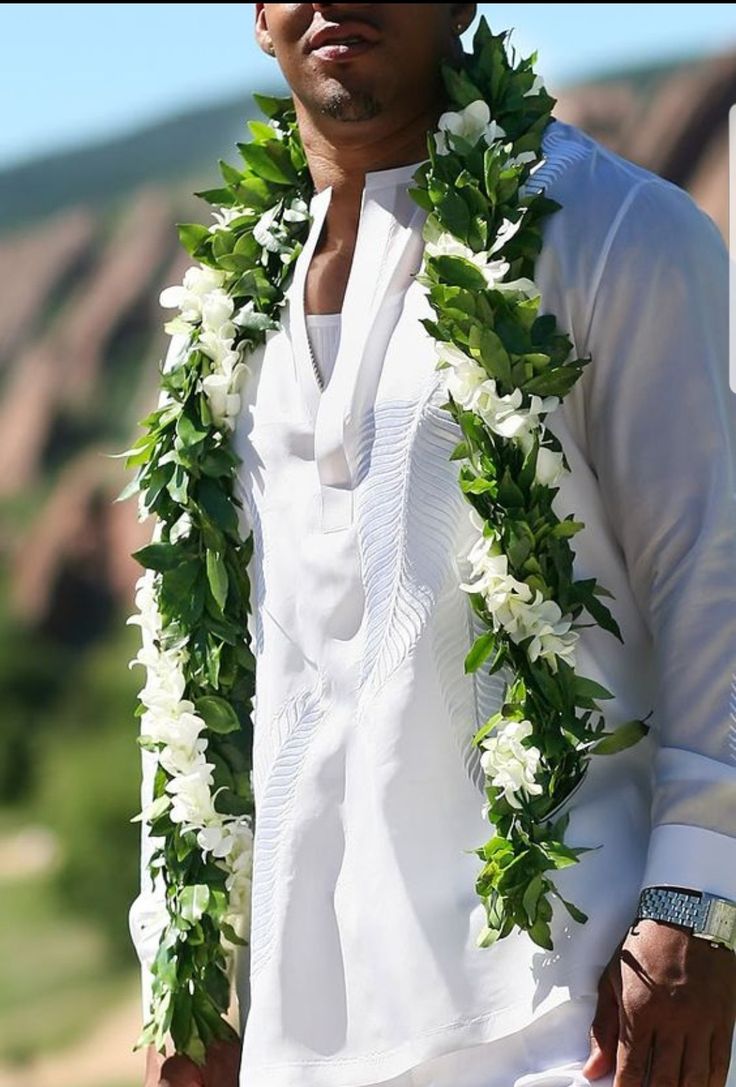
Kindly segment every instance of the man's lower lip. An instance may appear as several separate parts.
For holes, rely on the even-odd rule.
[[[375,43],[363,40],[355,43],[336,43],[326,44],[313,50],[313,54],[322,60],[331,61],[344,61],[349,60],[364,53],[372,48]]]

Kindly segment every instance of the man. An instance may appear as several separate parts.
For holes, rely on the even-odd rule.
[[[315,190],[312,230],[295,270],[283,326],[253,358],[236,435],[242,495],[255,534],[253,640],[258,662],[254,762],[257,821],[250,953],[239,962],[243,1046],[213,1045],[204,1071],[184,1058],[149,1054],[146,1083],[185,1087],[371,1087],[583,1087],[725,1087],[736,1007],[736,956],[667,914],[634,922],[641,888],[665,886],[736,901],[736,755],[728,701],[736,651],[736,516],[732,476],[733,405],[726,383],[726,253],[714,226],[681,190],[605,150],[570,125],[550,124],[535,183],[563,207],[546,221],[535,277],[544,305],[593,363],[547,424],[561,438],[572,472],[559,486],[558,514],[574,513],[587,527],[575,540],[576,576],[594,576],[611,591],[624,645],[597,629],[581,631],[581,671],[616,692],[606,714],[612,724],[656,710],[648,739],[612,758],[597,760],[569,802],[571,844],[601,847],[558,875],[559,890],[589,913],[585,926],[555,912],[551,954],[516,932],[483,951],[474,946],[480,922],[472,848],[485,838],[477,764],[468,737],[499,705],[496,678],[462,675],[473,619],[453,560],[470,538],[455,466],[448,459],[458,435],[441,405],[431,342],[419,321],[430,314],[419,283],[423,214],[406,192],[444,105],[439,63],[459,56],[459,36],[474,18],[475,4],[257,4],[256,31],[261,48],[275,56],[291,88]],[[153,892],[142,892],[131,911],[131,929],[143,962],[151,962],[141,922]]]

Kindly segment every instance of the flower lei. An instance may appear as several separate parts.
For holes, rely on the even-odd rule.
[[[423,322],[447,374],[448,409],[463,436],[452,455],[478,538],[465,556],[470,578],[460,585],[486,628],[467,652],[465,672],[506,670],[504,705],[474,735],[486,777],[484,812],[495,832],[476,852],[483,863],[475,885],[487,914],[477,945],[488,946],[517,928],[550,949],[551,896],[558,896],[577,922],[587,917],[559,895],[549,873],[574,863],[585,850],[564,844],[568,815],[548,819],[583,779],[591,755],[617,752],[645,735],[647,724],[635,720],[606,733],[597,701],[613,695],[574,671],[580,614],[621,638],[617,624],[600,598],[611,595],[592,579],[573,581],[570,539],[584,525],[553,513],[556,484],[569,469],[559,442],[544,424],[591,360],[572,357],[572,344],[551,315],[538,315],[540,296],[531,276],[541,244],[540,221],[560,206],[538,193],[522,193],[522,186],[541,161],[541,139],[555,103],[533,70],[536,54],[514,65],[505,53],[506,32],[494,36],[482,19],[462,69],[443,67],[451,106],[428,141],[428,162],[418,169],[412,196],[428,212],[421,274],[435,317]],[[276,327],[290,273],[308,233],[313,189],[291,101],[255,96],[268,122],[250,121],[253,141],[237,145],[245,167],[219,162],[226,187],[195,193],[217,208],[214,225],[179,224],[180,240],[195,261],[180,285],[162,291],[161,305],[180,309],[165,331],[183,334],[187,347],[162,375],[162,399],[126,460],[138,473],[125,493],[139,493],[139,516],[157,515],[154,541],[134,554],[146,569],[136,595],[143,644],[136,659],[148,672],[138,711],[143,717],[139,744],[157,755],[152,802],[139,814],[159,841],[149,871],[164,878],[166,921],[153,964],[151,1014],[134,1048],[151,1043],[162,1052],[169,1031],[176,1051],[202,1064],[208,1042],[237,1035],[227,1021],[233,946],[247,943],[254,809],[249,760],[254,669],[248,629],[251,532],[241,530],[241,506],[234,489],[238,460],[228,443],[238,415],[247,355]]]

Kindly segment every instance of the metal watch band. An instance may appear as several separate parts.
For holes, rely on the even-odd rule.
[[[652,919],[665,921],[695,928],[699,918],[702,896],[701,892],[690,892],[661,887],[648,887],[643,890],[640,895],[637,919]]]
[[[636,919],[651,919],[674,923],[689,928],[694,936],[709,940],[715,946],[724,946],[736,952],[736,903],[708,893],[668,887],[648,887],[641,891]]]

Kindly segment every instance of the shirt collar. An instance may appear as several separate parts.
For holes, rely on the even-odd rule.
[[[402,187],[410,182],[418,168],[428,160],[423,159],[411,164],[380,170],[367,172],[365,176],[364,189],[366,193],[389,187]],[[328,186],[313,195],[310,206],[312,214],[324,204],[329,204],[332,191],[332,187]]]
[[[366,191],[374,189],[403,184],[411,180],[414,174],[423,163],[428,160],[423,159],[412,164],[366,173],[365,186]]]

